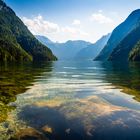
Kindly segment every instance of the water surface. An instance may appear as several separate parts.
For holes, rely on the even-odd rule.
[[[1,134],[0,139],[7,139],[11,137],[26,139],[26,136],[36,139],[65,140],[71,140],[75,139],[80,140],[133,140],[140,140],[140,134],[140,95],[139,91],[140,85],[140,63],[120,63],[104,62],[82,61],[57,61],[59,62],[41,63],[18,64],[13,65],[5,64],[1,64],[0,74],[0,110],[1,114],[0,121],[1,122],[0,129]]]

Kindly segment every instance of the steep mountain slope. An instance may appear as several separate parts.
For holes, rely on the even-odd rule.
[[[129,54],[129,60],[132,61],[140,61],[140,39],[134,47]]]
[[[80,40],[72,41],[70,40],[64,43],[56,43],[51,41],[51,44],[50,41],[48,42],[49,39],[47,37],[45,42],[44,38],[46,37],[36,36],[37,39],[41,42],[49,47],[58,58],[58,59],[62,60],[66,60],[67,58],[67,60],[74,59],[77,53],[82,49],[87,47],[89,47],[87,46],[92,44],[89,42],[84,41]]]
[[[118,45],[131,31],[137,27],[140,17],[140,10],[138,10],[140,9],[136,10],[130,14],[128,18],[121,24],[117,27],[116,27],[112,33],[112,34],[107,44],[104,48],[96,58],[95,60],[107,60],[112,52]]]
[[[100,52],[104,47],[105,46],[107,42],[110,37],[110,34],[109,34],[107,35],[106,35],[101,38],[94,44],[92,44],[87,47],[83,49],[78,52],[75,58],[78,59],[94,59]]]
[[[16,15],[13,10],[6,5],[2,0],[0,0],[0,61],[20,61],[39,60],[56,60],[56,58],[53,54],[50,49],[49,49],[38,41],[31,33],[23,23]]]
[[[114,49],[109,58],[109,60],[116,61],[127,61],[129,59],[129,54],[134,47],[140,39],[140,23],[138,27],[137,25],[137,28],[136,28],[123,39],[118,46]],[[135,60],[134,55],[135,54],[137,49],[134,49],[136,50],[131,53],[131,57],[130,58],[133,58],[131,59]]]

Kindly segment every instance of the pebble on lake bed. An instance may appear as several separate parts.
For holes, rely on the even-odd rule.
[[[45,137],[42,133],[33,128],[25,128],[27,129],[23,129],[18,132],[15,136],[14,138],[17,139],[31,139],[44,140],[49,140],[49,139]]]
[[[69,128],[64,131],[68,134],[70,134],[71,129]]]
[[[52,134],[53,132],[52,128],[47,125],[43,127],[42,126],[42,130],[45,132]]]

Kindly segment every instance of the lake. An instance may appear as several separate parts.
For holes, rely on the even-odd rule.
[[[140,140],[140,67],[140,63],[131,63],[105,62],[83,61],[56,61],[58,62],[37,63],[8,64],[10,63],[0,64],[0,140],[17,139],[21,138],[22,140],[26,139],[37,140],[35,139],[44,140],[110,140]]]

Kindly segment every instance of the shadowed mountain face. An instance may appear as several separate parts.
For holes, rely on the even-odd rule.
[[[140,39],[140,23],[136,28],[123,39],[118,46],[114,49],[109,58],[109,60],[116,61],[128,61],[129,59],[129,55],[131,51],[135,46]],[[135,55],[137,48],[133,53],[133,50],[130,57],[130,61],[131,59],[134,60],[135,60]]]
[[[0,60],[3,61],[22,61],[41,60],[48,60],[48,61],[52,60],[56,60],[56,58],[51,51],[51,50],[44,45],[39,42],[31,33],[23,23],[16,15],[13,10],[6,5],[2,0],[0,0]]]
[[[118,46],[123,39],[128,35],[135,29],[139,26],[140,18],[140,10],[138,10],[140,9],[136,10],[130,14],[128,18],[121,24],[117,27],[116,27],[112,33],[112,34],[107,44],[104,48],[96,58],[95,60],[107,60],[111,54],[113,50],[117,47],[118,47]]]
[[[105,46],[107,42],[110,37],[110,34],[109,34],[107,35],[106,35],[101,38],[94,44],[92,44],[87,47],[83,49],[78,52],[75,58],[78,59],[94,59],[100,52],[104,47]]]

